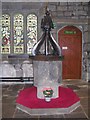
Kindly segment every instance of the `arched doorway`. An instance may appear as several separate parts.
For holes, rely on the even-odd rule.
[[[59,29],[58,36],[58,42],[62,50],[62,55],[64,55],[64,59],[62,63],[62,78],[65,79],[81,79],[81,74],[82,58],[82,33],[77,27],[73,26],[67,26],[65,27],[60,30]]]

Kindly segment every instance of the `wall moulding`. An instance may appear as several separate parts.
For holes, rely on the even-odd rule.
[[[89,0],[71,0],[73,1],[69,0],[48,0],[47,2],[89,2]],[[1,2],[31,2],[33,1],[31,0],[1,0]],[[35,0],[32,2],[45,2],[47,1],[45,0]]]
[[[83,25],[88,24],[88,19],[84,20],[86,19],[82,20],[70,19],[54,19],[54,21],[58,24],[83,24],[81,25],[85,24]]]

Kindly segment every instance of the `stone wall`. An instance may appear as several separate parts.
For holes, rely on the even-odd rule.
[[[74,19],[86,19],[88,16],[88,5],[87,7],[88,3],[86,2],[60,2],[55,4],[53,3],[54,4],[50,3],[49,2],[49,7],[52,12],[52,16],[55,17],[64,18],[69,19],[67,18]]]

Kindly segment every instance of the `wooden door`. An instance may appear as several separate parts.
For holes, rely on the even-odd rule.
[[[62,78],[65,79],[81,79],[81,72],[82,56],[82,33],[77,27],[71,26],[67,26],[65,27],[58,32],[58,41],[60,46],[62,50],[62,55],[64,55],[64,59],[62,63]]]

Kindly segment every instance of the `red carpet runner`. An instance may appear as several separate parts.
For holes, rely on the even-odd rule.
[[[78,96],[77,96],[75,92],[73,92],[73,90],[69,88],[65,88],[60,86],[58,90],[59,90],[59,97],[55,99],[53,99],[49,102],[47,102],[43,99],[38,99],[37,96],[37,88],[35,87],[26,88],[26,89],[20,91],[19,95],[18,96],[16,101],[17,103],[29,108],[35,109],[46,108],[66,108],[71,106],[77,102],[81,101],[80,100]]]

